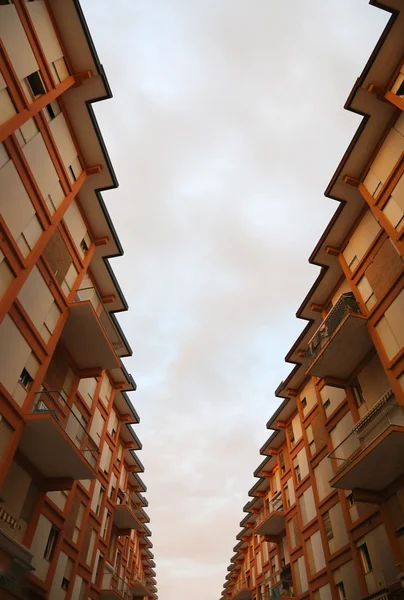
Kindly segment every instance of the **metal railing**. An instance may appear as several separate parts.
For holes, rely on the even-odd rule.
[[[321,351],[328,343],[330,339],[347,314],[361,314],[359,305],[355,299],[353,293],[349,292],[341,295],[341,296],[329,312],[309,342],[307,350],[305,352],[305,359],[309,366],[317,357]]]
[[[98,460],[99,450],[96,444],[89,435],[86,429],[66,401],[61,393],[55,390],[43,390],[35,394],[35,399],[32,411],[33,414],[44,413],[50,414],[79,450],[88,463],[95,469]]]
[[[17,528],[18,524],[18,519],[16,518],[12,515],[2,506],[0,506],[0,521],[4,522],[5,523],[13,530]],[[1,505],[1,500],[0,503]]]
[[[393,392],[389,389],[359,422],[355,424],[348,436],[327,456],[333,462],[334,470],[336,473],[359,455],[392,425],[397,425],[404,426],[404,407],[395,402]]]
[[[119,506],[127,506],[132,512],[135,516],[137,519],[136,515],[136,511],[137,509],[136,505],[131,498],[130,493],[128,491],[124,493],[123,497],[117,495],[116,502],[115,504]]]
[[[282,512],[284,509],[283,503],[282,496],[281,492],[279,492],[269,501],[268,505],[264,505],[263,509],[257,514],[256,527],[262,524],[269,516],[275,512]]]
[[[245,590],[249,590],[251,587],[251,582],[246,579],[242,579],[236,583],[233,589],[232,596],[232,598],[237,595],[240,591]]]
[[[106,591],[112,590],[125,600],[133,600],[133,595],[132,588],[129,583],[118,576],[115,572],[105,571],[102,575],[101,590]]]
[[[79,288],[76,293],[75,302],[80,302],[89,301],[92,305],[104,330],[114,349],[117,352],[125,349],[125,345],[121,335],[109,312],[105,308],[102,300],[96,288],[93,287]]]

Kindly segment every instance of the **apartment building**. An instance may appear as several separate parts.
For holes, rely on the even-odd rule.
[[[0,599],[61,600],[157,598],[154,558],[142,478],[143,466],[137,455],[142,446],[132,426],[140,420],[128,396],[137,386],[121,361],[132,352],[114,313],[127,310],[127,304],[108,260],[123,253],[101,193],[118,185],[91,104],[111,96],[110,88],[90,35],[78,0],[0,0]]]
[[[364,117],[325,193],[341,203],[309,259],[322,270],[296,314],[308,323],[285,359],[295,367],[274,393],[283,401],[266,425],[273,432],[260,451],[264,458],[253,475],[258,479],[250,491],[221,598],[234,600],[303,599],[323,600],[396,599],[404,596],[404,191],[404,5],[402,0],[387,0],[371,3],[391,13],[390,19],[369,60],[347,99],[346,108]]]

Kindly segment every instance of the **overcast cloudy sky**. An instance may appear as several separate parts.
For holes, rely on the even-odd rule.
[[[337,205],[322,195],[360,119],[342,109],[343,104],[387,21],[387,14],[359,0],[82,0],[83,8],[115,97],[95,108],[121,186],[104,196],[125,250],[125,256],[112,262],[131,309],[121,320],[135,353],[126,363],[139,385],[133,399],[142,419],[137,431],[145,447],[139,456],[145,465],[160,600],[218,600],[255,469],[260,461],[258,450],[269,434],[264,425],[279,403],[272,393],[290,369],[282,360],[303,326],[293,315],[318,272],[306,260]]]

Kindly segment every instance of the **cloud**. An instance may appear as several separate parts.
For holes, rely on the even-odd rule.
[[[82,0],[96,46],[113,88],[114,99],[95,107],[121,187],[103,194],[126,252],[112,263],[130,305],[130,312],[119,316],[135,353],[126,363],[139,385],[132,397],[142,419],[137,431],[144,445],[141,458],[145,465],[160,600],[187,600],[216,600],[220,595],[254,470],[261,461],[257,451],[268,435],[264,425],[278,403],[272,392],[289,371],[282,359],[303,327],[293,316],[318,272],[306,259],[337,205],[322,194],[360,120],[357,116],[343,112],[343,104],[387,20],[385,12],[369,7],[365,0],[317,0],[282,2],[231,0],[114,0]]]

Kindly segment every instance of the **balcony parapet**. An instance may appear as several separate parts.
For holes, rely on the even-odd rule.
[[[404,407],[396,402],[392,390],[388,390],[360,421],[356,423],[349,434],[328,456],[332,463],[335,474],[330,483],[334,487],[345,489],[360,489],[378,491],[382,490],[404,472],[404,464],[402,460],[404,448]],[[379,469],[382,464],[384,469]]]

